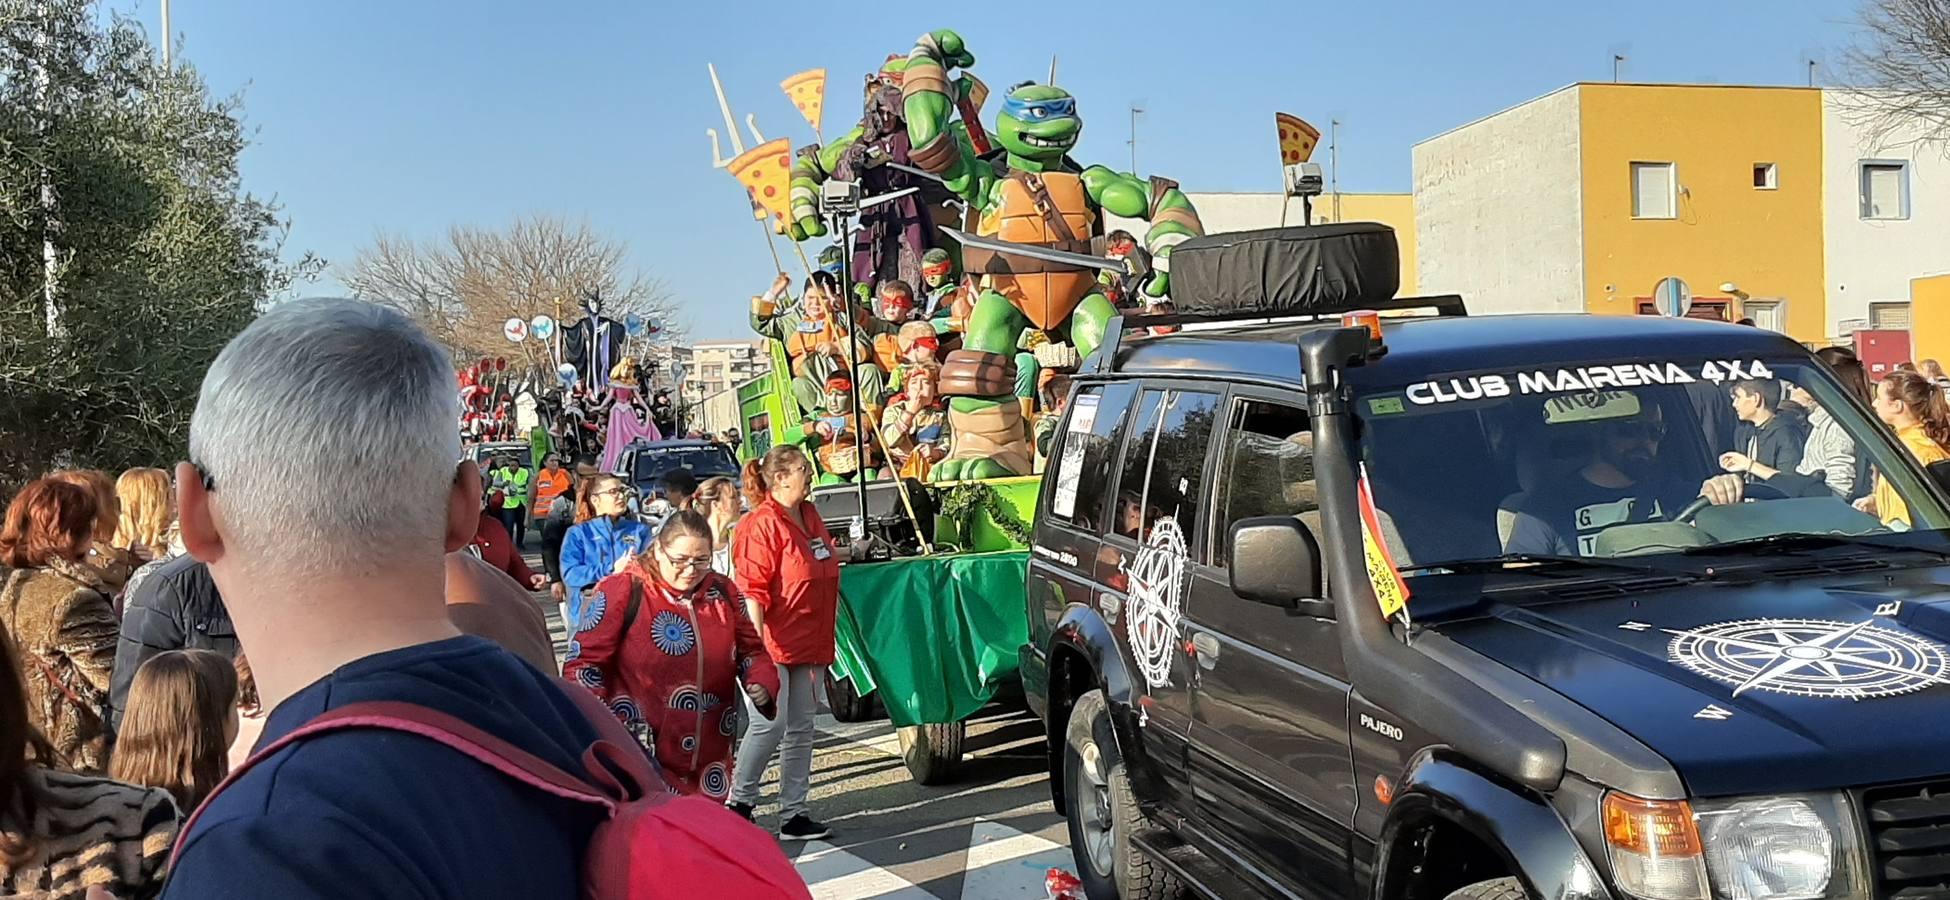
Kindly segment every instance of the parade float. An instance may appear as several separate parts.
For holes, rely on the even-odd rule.
[[[813,500],[831,527],[880,538],[889,552],[842,569],[839,656],[826,685],[830,705],[841,720],[864,720],[879,706],[898,728],[907,768],[922,784],[947,781],[961,761],[966,719],[1016,686],[1019,647],[1028,639],[1024,597],[1030,525],[1040,483],[1036,440],[1060,412],[1062,378],[1094,351],[1118,310],[1105,288],[1135,308],[1164,299],[1171,249],[1203,231],[1197,214],[1175,183],[1072,160],[1083,123],[1076,100],[1056,85],[1025,82],[1008,89],[990,127],[981,120],[989,89],[971,73],[975,59],[956,32],[938,29],[866,76],[860,121],[844,135],[793,150],[789,138],[766,139],[750,114],[743,121],[755,145],[747,149],[714,67],[710,73],[734,156],[723,158],[719,131],[710,131],[715,162],[743,186],[779,277],[769,292],[752,300],[750,327],[768,339],[772,371],[738,389],[747,460],[783,442],[804,446],[819,472]],[[827,74],[811,69],[780,85],[820,138]],[[1131,279],[1133,247],[1108,247],[1103,219],[1110,214],[1151,222],[1141,253],[1149,263],[1142,278]],[[800,263],[797,277],[787,277],[781,245]]]

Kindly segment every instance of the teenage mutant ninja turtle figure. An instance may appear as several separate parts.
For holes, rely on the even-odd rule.
[[[988,248],[962,247],[964,270],[983,277],[981,291],[966,322],[963,346],[943,360],[940,393],[949,397],[954,451],[934,472],[935,480],[964,480],[1030,473],[1032,462],[1027,427],[1041,368],[1072,368],[1095,350],[1116,310],[1102,292],[1095,269],[1074,260],[1093,254],[1105,212],[1151,222],[1146,239],[1154,271],[1142,291],[1152,297],[1166,296],[1168,258],[1174,245],[1204,232],[1194,207],[1172,181],[1156,178],[1147,180],[1100,165],[1082,167],[1069,158],[1083,128],[1073,96],[1055,86],[1024,83],[1009,90],[992,135],[998,152],[979,159],[949,128],[953,107],[946,70],[973,62],[958,33],[943,29],[922,36],[909,58],[902,86],[911,157],[981,212],[976,234],[1020,248],[1065,251],[1038,257],[992,242]]]
[[[861,211],[854,240],[851,276],[856,285],[898,279],[914,285],[921,282],[921,257],[941,239],[936,224],[954,224],[958,219],[945,205],[953,196],[937,181],[915,173],[904,118],[903,85],[909,58],[895,56],[866,81],[863,118],[852,130],[827,145],[804,148],[793,164],[791,188],[791,222],[786,231],[795,241],[825,236],[829,230],[818,209],[819,186],[831,177],[859,183],[863,197],[883,196],[910,187],[919,191]],[[956,102],[977,109],[985,89],[971,74],[963,73],[954,84],[940,86],[955,93]],[[958,141],[974,147],[967,125],[959,121],[945,125]]]

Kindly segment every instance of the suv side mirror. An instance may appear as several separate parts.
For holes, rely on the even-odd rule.
[[[1229,576],[1231,591],[1243,598],[1286,609],[1300,609],[1305,605],[1331,609],[1322,603],[1302,604],[1322,596],[1321,557],[1317,539],[1297,517],[1277,515],[1242,519],[1230,526],[1228,537]]]

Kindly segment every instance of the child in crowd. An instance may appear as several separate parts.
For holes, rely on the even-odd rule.
[[[145,662],[135,676],[109,772],[114,779],[139,786],[167,789],[182,811],[194,810],[229,772],[228,750],[238,731],[238,679],[232,661],[212,651],[191,649],[163,652]]]

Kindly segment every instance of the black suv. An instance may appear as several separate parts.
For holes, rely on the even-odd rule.
[[[1459,298],[1382,299],[1300,278],[1238,277],[1245,238],[1227,235],[1237,302],[1259,320],[1200,305],[1194,261],[1216,238],[1184,243],[1174,258],[1174,291],[1183,332],[1132,339],[1119,319],[1074,383],[1039,500],[1027,592],[1030,639],[1021,666],[1029,700],[1048,728],[1051,784],[1091,898],[1264,897],[1832,900],[1950,896],[1950,552],[1948,496],[1871,407],[1909,426],[1890,397],[1869,398],[1783,335],[1727,324],[1651,317],[1467,316]],[[1287,233],[1255,271],[1277,271],[1284,253],[1334,254]]]

